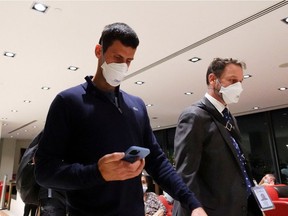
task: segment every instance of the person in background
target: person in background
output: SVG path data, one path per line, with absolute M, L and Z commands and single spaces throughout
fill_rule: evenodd
M 142 174 L 141 180 L 142 184 L 143 192 L 143 197 L 145 208 L 145 216 L 166 216 L 166 209 L 165 207 L 159 199 L 158 195 L 154 192 L 154 186 L 152 178 L 150 176 Z
M 159 195 L 159 198 L 161 202 L 162 202 L 165 207 L 167 212 L 166 215 L 167 216 L 172 216 L 172 212 L 174 199 L 170 196 L 167 192 L 163 191 L 163 195 Z
M 274 175 L 272 174 L 266 174 L 261 180 L 259 183 L 259 185 L 275 185 L 276 181 L 276 179 Z
M 37 182 L 44 187 L 59 190 L 66 191 L 69 216 L 123 215 L 127 216 L 144 215 L 143 191 L 141 181 L 141 174 L 143 169 L 166 191 L 175 199 L 180 201 L 183 206 L 191 216 L 207 216 L 201 205 L 174 169 L 157 142 L 150 125 L 146 107 L 143 100 L 120 89 L 120 85 L 124 78 L 132 61 L 139 43 L 138 37 L 134 30 L 126 24 L 117 22 L 105 26 L 99 41 L 95 48 L 95 55 L 98 60 L 97 70 L 94 76 L 87 76 L 84 83 L 60 92 L 55 98 L 50 106 L 45 124 L 43 136 L 36 154 L 36 168 L 35 173 Z M 122 160 L 127 149 L 134 145 L 149 148 L 150 154 L 144 159 L 140 159 L 133 163 Z
M 174 149 L 176 166 L 176 170 L 196 196 L 209 216 L 263 216 L 251 192 L 251 187 L 254 186 L 252 179 L 251 173 L 244 154 L 239 130 L 235 119 L 229 112 L 229 104 L 238 102 L 242 88 L 244 63 L 232 58 L 215 58 L 211 63 L 208 68 L 206 76 L 206 80 L 208 91 L 202 99 L 184 110 L 180 115 L 176 129 L 174 143 Z M 173 216 L 185 216 L 190 214 L 181 205 L 178 201 L 174 201 L 173 212 Z

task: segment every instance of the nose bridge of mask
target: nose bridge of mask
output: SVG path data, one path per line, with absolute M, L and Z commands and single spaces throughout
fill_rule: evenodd
M 241 82 L 237 82 L 227 86 L 226 87 L 222 86 L 223 85 L 219 82 L 221 86 L 220 92 L 223 92 L 227 89 L 231 89 L 236 90 L 241 93 L 243 90 Z
M 125 75 L 128 70 L 128 67 L 126 63 L 110 63 L 108 64 L 106 63 L 110 70 L 111 71 L 113 71 L 115 73 L 119 73 Z

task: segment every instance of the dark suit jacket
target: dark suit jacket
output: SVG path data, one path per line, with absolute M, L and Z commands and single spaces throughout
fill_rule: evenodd
M 203 206 L 209 216 L 245 216 L 250 215 L 247 211 L 248 207 L 247 194 L 244 178 L 241 171 L 240 164 L 233 146 L 229 132 L 225 129 L 222 115 L 218 111 L 207 98 L 203 98 L 202 100 L 187 108 L 181 113 L 176 130 L 174 148 L 176 167 L 177 172 L 181 175 L 184 181 L 195 194 Z M 180 202 L 174 202 L 173 216 L 190 216 L 192 213 L 181 207 Z M 233 136 L 241 148 L 240 132 L 237 125 L 233 132 Z M 257 206 L 252 207 L 259 212 L 251 215 L 262 215 Z M 248 172 L 251 170 L 246 166 Z

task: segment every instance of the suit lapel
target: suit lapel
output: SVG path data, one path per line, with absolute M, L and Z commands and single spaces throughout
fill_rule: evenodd
M 221 135 L 230 149 L 237 161 L 240 168 L 241 169 L 240 161 L 238 159 L 236 150 L 232 142 L 231 135 L 225 127 L 224 125 L 226 124 L 224 119 L 223 117 L 210 101 L 206 98 L 205 97 L 196 105 L 203 109 L 207 111 L 210 115 L 211 116 L 220 132 Z M 232 133 L 234 138 L 238 143 L 240 149 L 240 142 L 239 144 L 240 138 L 240 133 L 238 128 L 236 125 L 236 129 Z M 233 120 L 235 120 L 234 118 L 233 116 Z M 234 136 L 235 134 L 235 138 Z

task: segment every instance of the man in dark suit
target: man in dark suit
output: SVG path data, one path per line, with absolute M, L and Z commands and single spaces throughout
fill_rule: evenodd
M 181 113 L 176 130 L 174 146 L 176 169 L 189 187 L 194 192 L 209 216 L 261 216 L 262 214 L 251 192 L 251 187 L 254 187 L 251 174 L 241 147 L 240 133 L 235 119 L 231 114 L 225 118 L 221 111 L 228 108 L 227 104 L 238 102 L 240 94 L 242 91 L 243 71 L 245 64 L 234 59 L 227 59 L 215 58 L 208 68 L 206 78 L 208 90 L 204 98 L 186 109 Z M 175 200 L 173 212 L 173 216 L 185 216 L 190 214 Z

